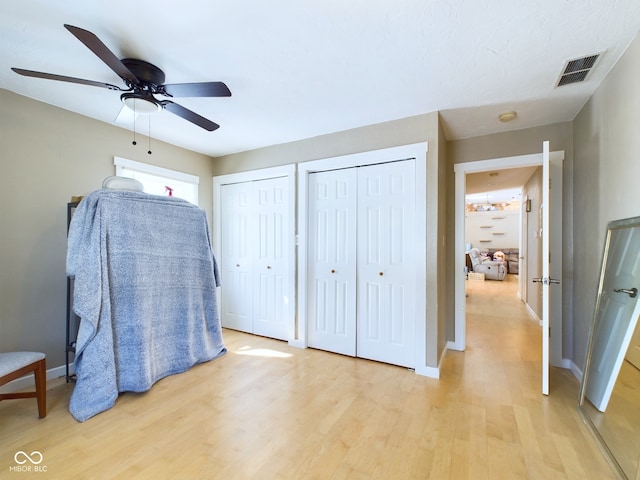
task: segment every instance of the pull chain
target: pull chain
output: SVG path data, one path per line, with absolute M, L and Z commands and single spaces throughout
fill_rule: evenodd
M 132 143 L 134 146 L 137 145 L 136 138 L 136 108 L 135 110 L 136 102 L 134 98 L 133 105 L 133 110 L 134 114 L 133 123 L 133 141 Z
M 146 152 L 150 155 L 152 154 L 151 147 L 151 115 L 148 115 L 149 121 L 148 141 L 148 152 Z

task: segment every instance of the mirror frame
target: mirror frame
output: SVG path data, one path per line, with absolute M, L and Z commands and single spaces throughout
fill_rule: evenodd
M 588 378 L 590 368 L 592 351 L 594 343 L 594 335 L 597 329 L 599 320 L 598 315 L 600 310 L 610 245 L 612 233 L 613 231 L 628 228 L 640 228 L 640 216 L 608 222 L 602 257 L 595 307 L 593 315 L 593 320 L 590 327 L 588 347 L 584 370 L 580 387 L 578 402 L 578 410 L 582 419 L 596 439 L 605 456 L 616 472 L 623 479 L 629 479 L 619 462 L 614 451 L 613 452 L 584 408 Z M 638 470 L 635 475 L 631 480 L 635 480 L 640 472 L 640 454 L 638 461 Z

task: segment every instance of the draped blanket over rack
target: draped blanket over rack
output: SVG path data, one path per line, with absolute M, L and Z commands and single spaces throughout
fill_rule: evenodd
M 211 245 L 206 214 L 203 210 L 181 199 L 135 192 L 103 189 L 88 195 L 77 207 L 70 226 L 67 256 L 67 276 L 74 277 L 73 310 L 81 318 L 76 344 L 75 367 L 77 379 L 70 401 L 70 412 L 80 422 L 114 406 L 119 392 L 144 392 L 163 377 L 185 371 L 196 364 L 214 359 L 226 352 L 221 332 L 216 296 L 217 268 Z

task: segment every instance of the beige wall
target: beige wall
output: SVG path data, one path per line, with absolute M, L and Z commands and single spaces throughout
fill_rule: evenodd
M 393 147 L 422 142 L 429 139 L 433 141 L 437 140 L 437 127 L 438 117 L 437 113 L 430 113 L 389 122 L 357 128 L 289 143 L 276 145 L 231 155 L 214 158 L 214 175 L 220 175 L 262 168 L 291 164 Z
M 640 36 L 633 42 L 599 88 L 574 121 L 575 127 L 574 197 L 575 211 L 574 225 L 575 291 L 581 293 L 573 298 L 575 321 L 574 345 L 576 362 L 582 367 L 585 357 L 589 328 L 592 323 L 606 227 L 608 222 L 618 219 L 640 216 L 640 189 L 638 183 L 640 176 Z
M 66 206 L 72 195 L 85 195 L 100 187 L 104 178 L 114 174 L 113 157 L 118 156 L 200 176 L 199 201 L 211 219 L 212 197 L 212 158 L 152 140 L 153 155 L 148 155 L 146 146 L 133 147 L 131 132 L 11 93 L 0 88 L 0 204 L 0 335 L 0 350 L 38 350 L 47 354 L 49 368 L 64 365 L 66 293 L 65 261 L 66 257 Z
M 449 142 L 449 160 L 451 164 L 537 153 L 542 153 L 542 142 L 548 139 L 551 151 L 562 150 L 572 153 L 572 122 L 563 123 L 543 126 L 459 140 Z M 567 165 L 565 159 L 565 170 Z
M 563 358 L 573 359 L 573 250 L 573 147 L 573 122 L 556 124 L 448 142 L 448 159 L 451 170 L 454 164 L 476 161 L 537 153 L 541 153 L 543 141 L 549 140 L 551 151 L 565 150 L 565 157 L 563 167 L 563 270 L 562 284 L 563 304 Z M 449 222 L 454 222 L 454 216 L 450 215 Z M 448 325 L 448 332 L 452 331 L 453 325 Z
M 427 114 L 335 133 L 218 158 L 214 159 L 214 173 L 218 175 L 327 158 L 427 141 L 429 146 L 427 158 L 427 243 L 424 247 L 427 251 L 426 284 L 427 314 L 426 325 L 427 357 L 424 364 L 431 367 L 436 367 L 444 347 L 446 332 L 444 326 L 446 322 L 446 290 L 447 274 L 436 259 L 443 258 L 446 241 L 446 167 L 446 147 L 440 126 L 438 113 Z

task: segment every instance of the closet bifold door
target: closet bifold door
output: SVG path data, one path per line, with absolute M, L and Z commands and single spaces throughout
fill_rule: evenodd
M 221 253 L 220 257 L 222 282 L 221 291 L 221 322 L 224 327 L 283 340 L 288 338 L 286 307 L 288 286 L 287 255 L 292 247 L 290 238 L 287 212 L 289 208 L 286 177 L 273 178 L 225 185 L 221 186 Z
M 220 262 L 222 285 L 220 290 L 221 298 L 221 322 L 224 327 L 251 333 L 253 332 L 253 248 L 253 205 L 252 182 L 223 185 L 220 191 L 222 235 L 221 243 Z
M 286 190 L 288 181 L 286 176 L 253 182 L 254 212 L 254 264 L 253 273 L 254 277 L 253 298 L 253 333 L 283 340 L 287 340 L 287 328 L 285 311 L 287 272 L 287 253 L 290 249 L 288 233 L 287 212 L 288 208 Z
M 415 368 L 415 286 L 416 278 L 415 255 L 415 161 L 407 160 L 345 169 L 310 173 L 308 187 L 307 334 L 309 347 Z
M 351 356 L 356 356 L 356 218 L 357 180 L 355 167 L 347 169 L 310 173 L 309 178 L 308 208 L 307 323 L 308 346 Z
M 386 163 L 358 168 L 357 265 L 357 356 L 411 368 L 415 367 L 415 231 L 415 197 L 414 160 Z

